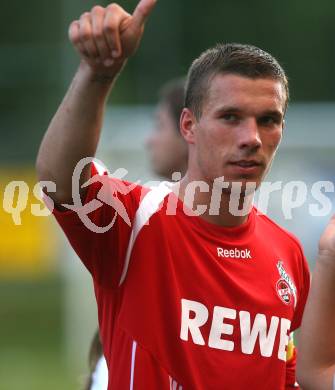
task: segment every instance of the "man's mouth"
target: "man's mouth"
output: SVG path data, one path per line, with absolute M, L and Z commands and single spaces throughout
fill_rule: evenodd
M 235 165 L 242 168 L 249 168 L 261 166 L 263 165 L 260 161 L 256 160 L 247 160 L 246 159 L 242 160 L 234 161 L 230 162 L 230 164 Z

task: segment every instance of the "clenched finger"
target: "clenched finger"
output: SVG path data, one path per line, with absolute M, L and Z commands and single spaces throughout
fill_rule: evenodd
M 120 34 L 120 26 L 122 21 L 126 18 L 131 16 L 123 10 L 116 4 L 111 4 L 113 5 L 108 6 L 104 22 L 104 30 L 105 36 L 109 46 L 110 51 L 113 55 L 113 57 L 118 57 L 122 55 L 122 48 Z
M 81 42 L 80 38 L 79 23 L 77 20 L 72 22 L 69 28 L 69 38 L 71 42 L 79 53 L 80 54 L 83 56 L 87 57 L 88 55 L 84 46 Z
M 93 36 L 98 53 L 102 61 L 110 57 L 110 52 L 108 44 L 105 37 L 103 28 L 104 26 L 104 22 L 105 12 L 104 8 L 99 6 L 95 6 L 92 10 L 91 14 L 92 30 Z
M 93 34 L 91 20 L 91 15 L 88 13 L 84 13 L 81 17 L 79 23 L 79 32 L 80 40 L 90 58 L 98 58 L 98 50 L 96 46 L 95 42 L 93 38 Z

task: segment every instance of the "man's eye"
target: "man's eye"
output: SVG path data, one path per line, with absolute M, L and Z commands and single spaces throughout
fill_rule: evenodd
M 225 120 L 229 122 L 233 122 L 237 120 L 238 119 L 237 115 L 233 114 L 225 114 L 221 117 Z
M 280 120 L 271 116 L 267 116 L 260 118 L 259 123 L 262 125 L 268 125 L 279 124 Z

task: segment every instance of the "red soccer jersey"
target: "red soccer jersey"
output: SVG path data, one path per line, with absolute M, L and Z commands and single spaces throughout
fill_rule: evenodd
M 189 216 L 182 202 L 170 193 L 168 186 L 164 185 L 154 190 L 144 190 L 140 185 L 126 195 L 114 192 L 114 197 L 127 212 L 131 226 L 118 214 L 111 229 L 102 234 L 95 233 L 86 227 L 75 212 L 54 210 L 54 214 L 73 247 L 93 277 L 103 347 L 109 370 L 109 389 L 167 390 L 282 389 L 294 387 L 295 377 L 295 359 L 286 362 L 286 349 L 290 332 L 299 327 L 309 287 L 309 271 L 300 246 L 293 236 L 253 209 L 245 223 L 239 227 L 227 228 L 212 224 L 197 216 Z M 86 205 L 102 193 L 113 192 L 115 187 L 129 184 L 104 176 L 104 186 L 97 182 L 90 186 L 85 201 Z M 105 204 L 88 215 L 97 226 L 108 226 L 115 216 L 115 207 Z M 176 215 L 168 215 L 174 202 L 176 206 Z

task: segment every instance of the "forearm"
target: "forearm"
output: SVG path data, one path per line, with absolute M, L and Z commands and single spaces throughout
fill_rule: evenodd
M 49 194 L 57 204 L 72 202 L 72 175 L 77 164 L 81 159 L 95 155 L 101 131 L 106 100 L 116 78 L 129 57 L 136 52 L 143 34 L 145 22 L 155 5 L 156 0 L 140 0 L 132 15 L 128 13 L 115 2 L 105 8 L 95 5 L 90 12 L 84 12 L 79 19 L 72 22 L 69 28 L 69 39 L 78 52 L 81 58 L 81 63 L 68 91 L 59 108 L 51 122 L 40 147 L 36 163 L 37 173 L 40 181 L 53 181 L 56 185 L 56 193 Z M 87 165 L 80 178 L 80 185 L 89 178 L 89 167 Z
M 53 181 L 56 185 L 56 193 L 50 194 L 56 203 L 64 203 L 71 202 L 72 194 L 72 177 L 75 166 L 82 158 L 95 155 L 103 122 L 105 103 L 116 76 L 105 77 L 94 75 L 88 65 L 82 62 L 61 104 L 53 118 L 41 144 L 37 159 L 37 172 L 39 179 Z M 81 182 L 87 181 L 89 174 L 89 165 L 81 176 Z M 117 68 L 114 73 L 117 74 Z
M 312 280 L 312 284 L 310 293 L 305 310 L 301 329 L 300 344 L 300 358 L 298 361 L 298 377 L 304 390 L 312 389 L 315 390 L 329 390 L 333 389 L 333 379 L 335 371 L 335 269 L 335 255 L 328 252 L 321 252 L 317 261 Z

